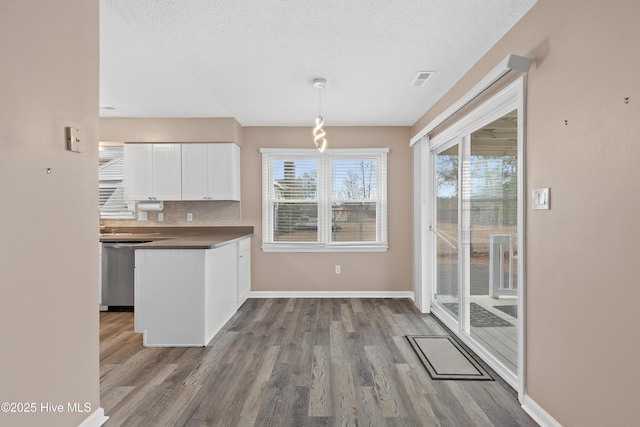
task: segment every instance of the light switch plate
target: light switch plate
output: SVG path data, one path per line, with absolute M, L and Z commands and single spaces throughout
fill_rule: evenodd
M 550 210 L 550 188 L 542 188 L 538 189 L 533 189 L 533 210 Z
M 79 129 L 71 127 L 67 127 L 67 149 L 74 152 L 78 152 L 78 153 L 83 151 L 83 145 L 81 133 Z
M 138 220 L 141 221 L 147 221 L 148 219 L 148 212 L 144 211 L 142 212 L 138 212 Z

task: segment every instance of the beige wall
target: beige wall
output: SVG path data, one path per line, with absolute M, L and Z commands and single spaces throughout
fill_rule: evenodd
M 33 402 L 37 404 L 37 414 L 9 414 L 0 412 L 0 426 L 74 426 L 83 421 L 89 413 L 67 413 L 67 402 L 89 403 L 93 411 L 99 408 L 98 286 L 97 244 L 98 240 L 97 186 L 98 70 L 98 0 L 23 0 L 0 2 L 0 94 L 0 254 L 0 402 Z M 79 154 L 65 150 L 65 126 L 79 127 L 84 133 L 85 151 Z M 48 414 L 40 412 L 41 401 L 64 405 L 64 413 Z
M 413 128 L 413 134 L 469 89 L 510 52 L 533 57 L 535 62 L 528 79 L 526 170 L 527 201 L 533 188 L 551 187 L 551 211 L 527 211 L 527 291 L 526 389 L 530 397 L 564 426 L 637 426 L 637 400 L 640 381 L 640 342 L 637 338 L 637 303 L 640 297 L 637 261 L 640 257 L 640 227 L 638 223 L 640 184 L 640 83 L 637 72 L 640 68 L 639 28 L 640 4 L 637 0 L 618 0 L 614 2 L 573 0 L 569 1 L 539 0 L 530 12 L 432 109 Z
M 242 128 L 234 118 L 100 118 L 100 124 L 99 135 L 100 141 L 111 142 L 234 142 L 242 147 Z
M 412 190 L 411 150 L 408 146 L 410 128 L 406 127 L 348 127 L 326 128 L 330 148 L 390 148 L 388 159 L 388 206 L 389 212 L 388 231 L 389 251 L 382 253 L 265 253 L 260 249 L 262 241 L 261 196 L 262 181 L 260 148 L 313 148 L 311 128 L 301 127 L 245 127 L 242 154 L 242 224 L 253 225 L 255 233 L 252 252 L 252 290 L 257 291 L 411 291 L 411 198 Z M 335 265 L 341 265 L 342 274 L 335 275 Z

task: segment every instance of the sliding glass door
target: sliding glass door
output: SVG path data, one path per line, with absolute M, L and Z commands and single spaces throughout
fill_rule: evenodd
M 435 220 L 432 229 L 434 237 L 436 275 L 436 294 L 438 302 L 454 319 L 458 319 L 459 293 L 460 289 L 459 276 L 459 204 L 459 175 L 460 141 L 457 139 L 450 142 L 443 148 L 435 154 Z
M 522 290 L 521 257 L 523 225 L 522 201 L 523 147 L 521 93 L 516 88 L 478 108 L 430 141 L 431 198 L 430 253 L 434 294 L 432 311 L 440 318 L 511 384 L 518 389 L 522 374 L 522 307 Z
M 518 190 L 517 109 L 473 132 L 470 136 L 468 170 L 468 198 L 465 205 L 468 209 L 469 233 L 468 244 L 469 264 L 469 304 L 468 309 L 470 320 L 469 331 L 471 336 L 515 374 L 517 370 L 517 329 L 518 207 Z

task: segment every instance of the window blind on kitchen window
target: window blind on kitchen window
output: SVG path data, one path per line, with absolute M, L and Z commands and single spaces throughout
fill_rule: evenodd
M 262 149 L 263 169 L 263 251 L 383 251 L 387 249 L 386 230 L 387 213 L 386 200 L 386 160 L 388 149 L 329 150 L 322 153 L 312 150 Z
M 127 202 L 124 198 L 124 150 L 123 146 L 99 146 L 99 206 L 101 218 L 129 218 L 134 217 L 133 202 Z
M 317 175 L 317 160 L 307 160 L 290 158 L 286 160 L 282 159 L 274 159 L 272 164 L 273 176 L 272 212 L 273 216 L 272 227 L 273 240 L 281 242 L 289 241 L 308 242 L 318 242 L 318 205 L 317 192 L 318 188 Z
M 351 158 L 332 160 L 332 178 L 331 209 L 332 223 L 331 242 L 376 242 L 381 231 L 378 226 L 382 223 L 378 220 L 382 212 L 383 206 L 381 202 L 380 193 L 384 187 L 381 183 L 386 182 L 385 167 L 382 167 L 382 160 L 379 156 L 370 158 L 365 156 Z

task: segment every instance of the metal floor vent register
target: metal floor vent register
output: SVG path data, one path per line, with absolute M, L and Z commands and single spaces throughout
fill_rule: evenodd
M 409 342 L 433 380 L 493 380 L 489 373 L 463 348 L 454 340 L 449 336 L 406 336 Z

